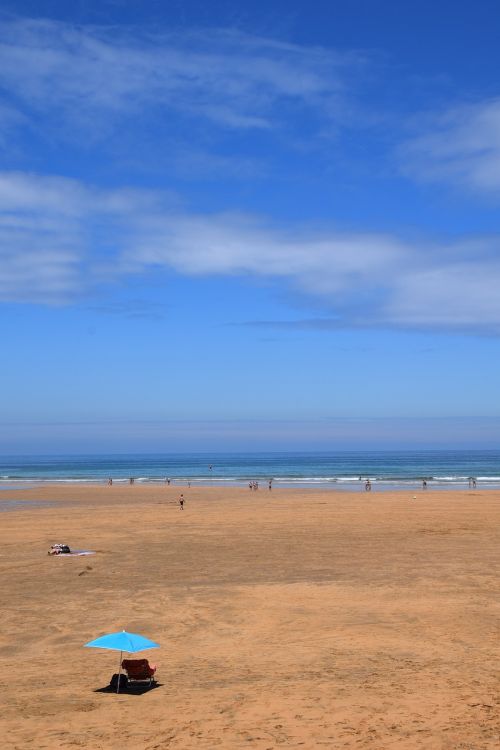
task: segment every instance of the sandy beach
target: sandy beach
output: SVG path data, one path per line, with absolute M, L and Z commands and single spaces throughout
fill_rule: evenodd
M 15 750 L 67 748 L 147 750 L 202 748 L 335 748 L 480 750 L 500 747 L 500 596 L 500 491 L 362 493 L 303 490 L 258 490 L 135 485 L 114 487 L 58 485 L 0 493 L 2 540 L 0 563 L 2 587 L 1 667 L 2 709 L 0 721 L 5 746 Z M 143 653 L 158 666 L 158 687 L 141 695 L 103 692 L 118 664 L 115 652 L 82 648 L 89 639 L 124 628 L 160 642 L 161 649 Z M 97 551 L 93 557 L 51 558 L 46 552 L 55 541 Z M 187 500 L 183 513 L 177 503 L 181 491 Z

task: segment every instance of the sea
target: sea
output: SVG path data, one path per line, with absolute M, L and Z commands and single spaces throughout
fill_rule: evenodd
M 370 480 L 373 489 L 393 490 L 421 488 L 425 479 L 428 489 L 468 489 L 474 477 L 477 488 L 500 488 L 500 450 L 421 450 L 414 451 L 273 452 L 128 454 L 92 455 L 48 455 L 0 456 L 0 489 L 20 489 L 45 483 L 106 483 L 110 477 L 116 483 L 127 483 L 132 477 L 136 483 L 166 483 L 183 485 L 244 486 L 252 480 L 267 485 L 271 478 L 273 487 L 311 487 L 363 491 L 366 479 Z

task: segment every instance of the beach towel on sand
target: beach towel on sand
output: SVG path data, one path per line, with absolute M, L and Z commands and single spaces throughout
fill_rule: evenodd
M 59 543 L 51 546 L 51 548 L 48 553 L 49 555 L 56 556 L 81 556 L 92 555 L 96 553 L 88 550 L 74 550 L 72 551 L 68 545 Z
M 95 553 L 94 551 L 84 550 L 77 550 L 67 553 L 61 553 L 56 556 L 58 557 L 79 556 L 85 556 L 94 555 Z

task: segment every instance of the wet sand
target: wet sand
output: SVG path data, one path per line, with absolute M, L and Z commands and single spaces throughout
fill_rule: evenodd
M 15 750 L 69 748 L 144 750 L 203 748 L 334 748 L 479 750 L 500 747 L 500 583 L 500 491 L 366 493 L 224 488 L 136 486 L 93 487 L 53 486 L 0 494 L 0 504 L 14 500 L 48 501 L 48 505 L 23 505 L 0 514 L 2 545 L 0 556 L 2 607 L 0 684 L 2 699 L 0 722 L 4 746 Z M 160 642 L 161 649 L 141 654 L 158 664 L 159 687 L 141 695 L 101 692 L 118 666 L 116 653 L 81 647 L 90 639 L 124 628 Z M 46 552 L 55 541 L 98 552 L 93 557 L 49 558 Z M 176 504 L 181 491 L 187 500 L 184 512 Z

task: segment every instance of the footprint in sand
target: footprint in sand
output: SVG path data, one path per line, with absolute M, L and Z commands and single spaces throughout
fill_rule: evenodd
M 90 571 L 94 569 L 91 566 L 87 565 L 85 570 L 82 571 L 78 573 L 78 576 L 81 576 L 87 574 L 89 570 Z

